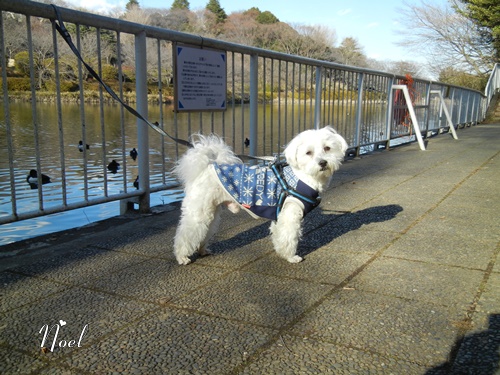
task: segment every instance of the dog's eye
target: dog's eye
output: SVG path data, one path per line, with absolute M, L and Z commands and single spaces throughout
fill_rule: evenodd
M 314 153 L 312 151 L 308 151 L 307 150 L 306 155 L 310 156 Z
M 325 146 L 324 149 L 325 153 L 326 152 L 330 151 L 331 148 L 329 146 Z

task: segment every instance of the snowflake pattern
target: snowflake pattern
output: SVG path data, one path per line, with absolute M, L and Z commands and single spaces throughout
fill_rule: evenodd
M 281 192 L 281 187 L 273 171 L 269 168 L 259 166 L 239 165 L 218 164 L 214 163 L 215 170 L 221 182 L 228 192 L 239 202 L 244 205 L 255 206 L 276 206 Z M 290 167 L 286 166 L 283 170 L 284 176 L 290 187 L 296 188 L 298 180 Z

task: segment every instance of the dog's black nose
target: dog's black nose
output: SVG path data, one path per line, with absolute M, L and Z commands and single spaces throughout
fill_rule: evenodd
M 319 166 L 322 168 L 326 168 L 327 166 L 327 161 L 323 160 L 322 159 L 319 163 Z

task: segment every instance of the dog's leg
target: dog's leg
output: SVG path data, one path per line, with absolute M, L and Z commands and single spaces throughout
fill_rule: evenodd
M 301 236 L 301 226 L 303 214 L 303 209 L 296 202 L 286 202 L 277 220 L 271 224 L 272 242 L 277 253 L 291 263 L 297 263 L 303 260 L 303 258 L 296 254 L 299 240 Z
M 222 207 L 219 205 L 216 209 L 214 215 L 214 217 L 212 221 L 209 226 L 208 231 L 205 238 L 202 242 L 200 247 L 198 251 L 201 256 L 209 255 L 210 251 L 207 247 L 211 239 L 217 231 L 219 227 L 221 219 L 221 215 Z
M 186 206 L 184 206 L 186 199 L 183 203 L 182 214 L 177 230 L 174 241 L 174 254 L 179 264 L 186 265 L 191 262 L 190 257 L 197 251 L 203 248 L 212 224 L 217 207 L 209 205 L 205 206 L 200 209 L 188 210 Z

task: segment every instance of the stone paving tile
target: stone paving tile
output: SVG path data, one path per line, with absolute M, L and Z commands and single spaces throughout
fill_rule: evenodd
M 349 211 L 365 203 L 380 193 L 377 192 L 367 193 L 367 191 L 360 189 L 356 189 L 343 185 L 342 188 L 334 189 L 331 195 L 330 201 L 332 202 L 331 207 L 337 210 Z
M 256 224 L 265 222 L 265 219 L 255 219 L 243 210 L 236 214 L 230 212 L 227 208 L 223 208 L 221 214 L 221 221 L 219 230 L 219 234 L 221 232 L 233 230 L 233 232 L 243 231 L 252 227 Z
M 406 363 L 390 357 L 384 357 L 376 354 L 338 345 L 332 343 L 286 335 L 284 335 L 269 348 L 260 354 L 256 360 L 245 367 L 239 374 L 281 374 L 285 375 L 306 374 L 407 374 L 419 375 L 425 373 L 425 368 L 412 363 Z
M 350 282 L 348 286 L 360 290 L 384 294 L 417 301 L 441 304 L 457 311 L 463 311 L 468 308 L 474 299 L 477 289 L 483 278 L 483 272 L 442 265 L 382 257 L 371 264 L 361 273 Z
M 498 253 L 500 249 L 500 243 L 498 244 L 497 245 L 497 260 L 494 265 L 493 268 L 493 272 L 498 273 L 500 274 L 500 263 L 499 258 L 500 260 L 500 255 L 498 255 Z
M 450 313 L 441 307 L 432 304 L 422 303 L 417 303 L 403 299 L 351 290 L 342 290 L 330 297 L 292 328 L 291 332 L 300 336 L 322 341 L 326 341 L 355 349 L 366 351 L 403 362 L 417 363 L 423 366 L 432 366 L 446 360 L 448 353 L 454 342 L 457 331 L 450 319 Z M 457 319 L 461 319 L 461 315 L 456 315 Z
M 450 185 L 454 186 L 469 178 L 469 177 L 475 170 L 477 166 L 476 164 L 467 165 L 464 163 L 462 158 L 448 158 L 445 162 L 425 171 L 420 177 L 420 180 L 416 186 L 421 186 L 426 188 L 426 191 L 433 191 L 435 187 L 440 187 L 446 185 Z M 448 177 L 445 179 L 441 178 L 444 176 Z M 449 172 L 453 170 L 453 174 Z
M 407 232 L 411 234 L 420 233 L 424 233 L 431 237 L 449 238 L 454 237 L 466 241 L 470 241 L 476 239 L 484 239 L 494 241 L 500 241 L 500 231 L 496 230 L 496 227 L 492 228 L 494 224 L 483 221 L 476 224 L 472 220 L 468 220 L 465 213 L 462 218 L 447 216 L 448 217 L 439 216 L 434 212 L 423 221 L 419 222 Z
M 307 233 L 325 225 L 329 225 L 330 222 L 337 219 L 346 212 L 339 211 L 335 210 L 334 206 L 326 201 L 325 200 L 325 204 L 321 204 L 307 215 L 304 219 L 302 225 L 302 229 L 303 233 Z
M 359 210 L 366 209 L 373 207 L 382 207 L 392 205 L 396 205 L 400 207 L 400 212 L 391 220 L 371 223 L 370 227 L 374 229 L 380 229 L 400 232 L 404 232 L 425 214 L 442 199 L 442 196 L 434 195 L 430 194 L 429 196 L 424 195 L 411 191 L 402 191 L 398 189 L 391 190 L 379 196 L 375 199 L 360 207 Z
M 142 224 L 146 227 L 152 229 L 164 230 L 176 227 L 180 217 L 180 203 L 174 203 L 172 204 L 152 207 L 151 210 L 161 214 L 162 215 L 153 215 L 144 217 L 140 219 Z M 131 225 L 131 231 L 134 231 L 135 224 L 133 222 Z
M 0 272 L 0 313 L 15 309 L 22 306 L 36 301 L 52 294 L 57 293 L 68 288 L 68 286 L 63 285 L 44 280 L 8 272 Z
M 363 193 L 366 197 L 375 194 L 377 195 L 382 193 L 388 189 L 400 184 L 411 178 L 412 176 L 408 174 L 393 173 L 393 171 L 389 169 L 389 170 L 380 171 L 379 173 L 374 173 L 367 176 L 360 176 L 356 179 L 350 182 L 350 187 L 349 191 L 352 191 L 352 189 L 357 189 L 364 190 Z
M 357 212 L 362 212 L 376 207 L 380 209 L 394 207 L 398 212 L 394 214 L 394 217 L 383 220 L 374 220 L 362 227 L 368 229 L 389 232 L 405 233 L 408 229 L 428 211 L 429 207 L 427 204 L 417 203 L 413 202 L 412 199 L 406 196 L 400 200 L 397 199 L 389 193 L 379 197 L 359 207 Z
M 123 330 L 114 333 L 92 346 L 77 351 L 65 362 L 72 367 L 100 374 L 110 374 L 114 372 L 124 374 L 222 374 L 241 364 L 274 334 L 273 330 L 261 328 L 216 317 L 212 317 L 174 310 L 164 310 L 155 313 Z
M 490 205 L 490 207 L 479 210 L 464 210 L 463 206 L 456 204 L 454 197 L 450 196 L 437 207 L 430 212 L 427 219 L 432 220 L 441 219 L 444 225 L 448 225 L 450 227 L 457 227 L 461 229 L 465 227 L 472 230 L 484 238 L 491 238 L 496 240 L 500 240 L 500 216 L 495 214 L 500 208 L 500 201 L 495 204 Z
M 500 314 L 500 296 L 497 294 L 500 289 L 500 273 L 491 273 L 489 276 L 488 281 L 482 294 L 478 302 L 477 310 L 484 313 L 495 314 Z
M 73 369 L 66 366 L 63 366 L 58 364 L 54 364 L 49 367 L 43 369 L 35 374 L 46 375 L 44 374 L 51 375 L 94 375 L 93 373 L 87 372 L 80 369 Z
M 178 205 L 170 212 L 124 220 L 106 231 L 57 242 L 44 248 L 19 249 L 19 258 L 6 260 L 17 272 L 0 272 L 0 373 L 87 374 L 276 373 L 292 374 L 301 373 L 445 374 L 470 372 L 494 374 L 500 362 L 498 317 L 500 313 L 498 291 L 500 287 L 498 189 L 500 160 L 496 138 L 490 137 L 491 128 L 478 126 L 463 131 L 462 148 L 448 136 L 430 139 L 428 151 L 420 152 L 416 144 L 347 161 L 323 195 L 321 206 L 306 216 L 300 250 L 306 261 L 292 266 L 274 253 L 269 235 L 269 222 L 252 220 L 245 212 L 235 216 L 224 210 L 220 231 L 213 240 L 214 256 L 199 258 L 189 267 L 177 266 L 171 251 L 179 214 Z M 77 339 L 84 325 L 89 324 L 82 348 L 57 348 L 54 353 L 40 354 L 41 327 L 61 321 L 67 322 L 58 335 L 63 340 Z M 493 269 L 485 279 L 488 263 L 496 259 Z M 348 277 L 353 277 L 343 289 L 335 289 Z
M 500 219 L 495 214 L 500 208 L 500 201 L 491 201 L 484 197 L 482 199 L 472 196 L 466 197 L 459 195 L 454 192 L 449 196 L 434 209 L 432 213 L 440 217 L 451 217 L 466 223 L 469 224 L 476 224 L 476 221 L 480 221 L 483 220 L 485 225 L 494 224 L 489 227 L 495 232 L 499 232 L 496 229 L 500 223 Z
M 356 230 L 347 231 L 343 230 L 336 233 L 334 228 L 332 231 L 336 237 L 326 246 L 330 249 L 329 251 L 333 253 L 338 252 L 344 252 L 370 254 L 374 254 L 396 238 L 400 236 L 400 234 L 393 232 L 372 230 L 362 227 Z M 311 246 L 311 239 L 318 235 L 313 232 L 305 235 L 303 239 L 304 245 L 307 249 L 307 246 L 314 250 L 316 248 Z M 312 254 L 312 251 L 306 249 L 305 252 L 310 251 Z M 331 227 L 336 227 L 333 223 Z
M 219 242 L 215 241 L 209 248 L 212 253 L 210 256 L 201 257 L 196 259 L 195 263 L 197 264 L 232 269 L 238 269 L 249 263 L 251 263 L 260 258 L 269 255 L 271 257 L 278 256 L 273 254 L 274 252 L 270 237 L 253 242 L 253 243 L 241 246 L 231 240 L 222 240 Z M 234 244 L 232 247 L 230 243 Z
M 486 210 L 488 213 L 488 210 L 498 210 L 499 201 L 495 197 L 490 195 L 482 196 L 476 196 L 471 194 L 467 192 L 464 192 L 460 189 L 456 189 L 453 193 L 449 195 L 447 199 L 440 204 L 447 207 L 462 208 L 464 213 L 468 212 L 477 213 L 477 211 Z
M 321 299 L 325 294 L 332 290 L 332 286 L 314 284 L 309 282 L 275 277 L 268 275 L 244 272 L 235 272 L 226 277 L 218 280 L 206 288 L 194 292 L 183 298 L 174 301 L 175 305 L 185 308 L 193 309 L 208 314 L 228 318 L 236 319 L 246 322 L 265 326 L 278 328 L 290 323 L 306 310 Z
M 497 175 L 490 175 L 490 173 L 479 172 L 478 174 L 473 176 L 469 179 L 465 181 L 462 185 L 457 188 L 456 194 L 461 195 L 466 195 L 473 196 L 482 197 L 490 195 L 493 190 L 494 192 L 499 183 L 500 185 L 500 177 Z
M 394 257 L 446 265 L 477 269 L 486 270 L 496 246 L 496 242 L 480 239 L 467 239 L 451 237 L 437 241 L 435 237 L 422 233 L 416 233 L 414 234 L 407 234 L 391 245 L 384 253 L 384 255 Z
M 221 269 L 210 267 L 205 267 L 194 264 L 187 266 L 181 266 L 173 261 L 168 261 L 152 259 L 122 270 L 118 273 L 108 275 L 100 278 L 87 284 L 86 287 L 136 299 L 153 303 L 163 304 L 190 291 L 201 288 L 206 284 L 221 277 L 225 271 Z
M 0 374 L 29 374 L 33 371 L 40 369 L 46 365 L 46 362 L 38 358 L 22 353 L 8 349 L 9 348 L 0 347 Z
M 227 251 L 231 251 L 240 248 L 244 248 L 250 246 L 257 246 L 264 241 L 270 241 L 270 236 L 269 228 L 270 222 L 266 220 L 255 220 L 251 219 L 242 225 L 224 230 L 217 233 L 209 244 L 210 251 L 214 254 L 219 254 Z
M 86 345 L 108 333 L 125 325 L 156 307 L 150 304 L 136 302 L 118 297 L 79 288 L 72 288 L 50 296 L 31 304 L 19 308 L 2 316 L 2 322 L 0 340 L 0 345 L 8 346 L 18 350 L 27 352 L 34 356 L 43 356 L 48 360 L 56 359 L 76 349 L 76 347 L 59 347 L 60 340 L 68 341 L 72 340 L 79 341 L 82 346 Z M 63 320 L 66 324 L 61 323 L 53 353 L 42 354 L 40 350 L 44 335 L 43 325 L 49 325 L 49 329 Z M 48 334 L 45 346 L 51 348 L 57 328 L 55 327 Z M 83 328 L 88 325 L 87 329 Z
M 359 229 L 370 229 L 374 231 L 383 231 L 387 226 L 388 222 L 395 221 L 398 219 L 398 215 L 404 211 L 402 207 L 398 205 L 388 204 L 390 205 L 372 206 L 352 212 L 341 214 L 331 214 L 331 219 L 328 223 L 305 235 L 304 239 L 309 247 L 319 248 L 336 241 L 343 236 L 350 233 L 357 233 Z M 399 230 L 391 228 L 386 230 L 396 232 Z M 387 233 L 387 238 L 395 235 L 392 233 Z
M 325 284 L 338 285 L 356 270 L 369 260 L 372 255 L 363 253 L 350 253 L 342 251 L 336 251 L 329 247 L 325 247 L 310 253 L 306 256 L 304 261 L 297 264 L 292 265 L 285 260 L 277 256 L 270 256 L 259 260 L 242 269 L 244 271 L 260 273 L 271 275 L 278 277 L 286 277 L 306 280 Z
M 151 227 L 147 228 L 140 226 L 137 231 L 128 231 L 123 233 L 119 236 L 114 236 L 110 238 L 94 242 L 94 246 L 122 252 L 147 256 L 161 257 L 167 259 L 174 259 L 172 251 L 175 232 L 175 227 L 170 227 L 163 230 Z
M 103 249 L 91 247 L 86 247 L 82 248 L 77 248 L 61 257 L 54 256 L 31 264 L 15 268 L 14 271 L 36 276 L 41 278 L 74 285 L 80 285 L 102 276 L 109 274 L 138 263 L 144 262 L 146 259 L 142 257 L 133 256 Z
M 474 329 L 470 331 L 464 336 L 451 368 L 450 374 L 500 374 L 500 309 L 494 314 L 476 314 L 473 319 Z

